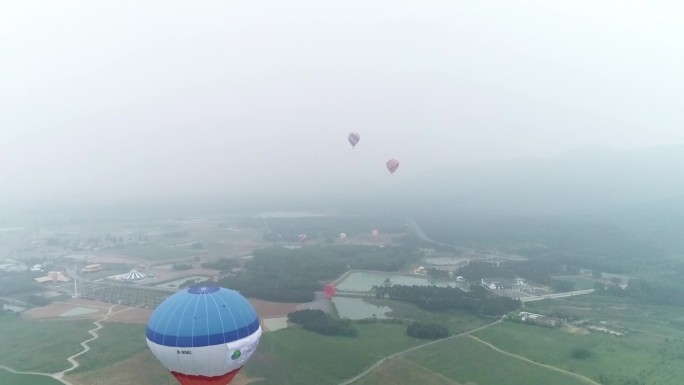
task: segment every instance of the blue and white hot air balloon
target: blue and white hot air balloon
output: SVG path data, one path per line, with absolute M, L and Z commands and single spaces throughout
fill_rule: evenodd
M 248 300 L 235 291 L 208 284 L 191 287 L 176 293 L 165 300 L 157 307 L 149 319 L 146 332 L 147 344 L 156 357 L 176 378 L 183 385 L 225 385 L 229 383 L 255 351 L 262 333 L 258 316 L 255 310 Z

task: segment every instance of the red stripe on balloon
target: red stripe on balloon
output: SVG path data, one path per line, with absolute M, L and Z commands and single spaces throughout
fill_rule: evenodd
M 198 375 L 189 375 L 181 373 L 170 371 L 181 385 L 225 385 L 229 384 L 238 373 L 240 369 L 239 368 L 220 376 L 210 377 Z

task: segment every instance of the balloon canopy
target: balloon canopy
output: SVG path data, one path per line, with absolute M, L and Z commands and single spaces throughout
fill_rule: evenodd
M 154 355 L 176 378 L 183 385 L 227 385 L 256 350 L 262 333 L 258 316 L 255 310 L 248 300 L 235 291 L 206 283 L 191 287 L 176 293 L 164 300 L 154 311 L 149 319 L 146 331 L 147 344 Z
M 360 139 L 360 135 L 357 133 L 353 132 L 349 134 L 348 139 L 349 143 L 352 145 L 353 149 L 357 143 L 358 145 L 358 143 Z
M 302 243 L 304 243 L 308 238 L 307 234 L 303 233 L 302 233 L 298 235 L 298 240 Z
M 333 299 L 331 298 L 335 295 L 336 289 L 336 288 L 333 284 L 327 283 L 329 284 L 325 284 L 323 288 L 324 290 L 324 296 L 328 299 Z
M 343 240 L 347 238 L 347 234 L 343 232 L 341 233 L 340 233 L 339 237 L 342 241 Z
M 386 166 L 388 170 L 389 170 L 391 174 L 395 173 L 399 166 L 399 161 L 395 159 L 391 159 L 386 162 Z

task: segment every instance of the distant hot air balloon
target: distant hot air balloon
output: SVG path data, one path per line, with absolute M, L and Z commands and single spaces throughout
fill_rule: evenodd
M 371 234 L 373 238 L 377 238 L 379 235 L 379 231 L 377 229 L 373 229 L 371 232 Z
M 249 301 L 237 292 L 207 282 L 178 292 L 164 300 L 153 312 L 148 322 L 146 331 L 147 343 L 154 356 L 169 370 L 182 385 L 226 385 L 233 379 L 257 348 L 262 332 L 258 315 Z
M 354 149 L 355 147 L 355 145 L 359 142 L 360 138 L 360 135 L 357 133 L 353 132 L 349 134 L 348 139 L 349 143 L 351 144 Z
M 327 283 L 329 284 L 325 284 L 323 288 L 324 290 L 324 296 L 328 299 L 333 299 L 331 298 L 335 295 L 336 289 L 336 288 L 333 284 Z
M 304 243 L 308 238 L 307 234 L 303 233 L 302 233 L 298 235 L 298 240 L 299 238 L 300 243 Z
M 342 241 L 343 240 L 347 238 L 347 234 L 343 232 L 341 233 L 340 233 L 339 237 Z
M 394 174 L 397 169 L 398 169 L 399 165 L 399 161 L 395 159 L 391 159 L 386 162 L 386 166 L 388 170 L 389 170 L 391 174 Z

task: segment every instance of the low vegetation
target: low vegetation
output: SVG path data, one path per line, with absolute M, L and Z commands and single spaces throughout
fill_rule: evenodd
M 407 335 L 418 338 L 427 339 L 433 340 L 436 339 L 444 338 L 449 336 L 449 332 L 448 328 L 442 325 L 432 323 L 426 324 L 416 322 L 409 324 L 406 330 Z
M 486 289 L 475 285 L 467 292 L 457 288 L 449 287 L 427 286 L 385 285 L 383 286 L 374 286 L 374 290 L 378 298 L 386 297 L 394 300 L 403 301 L 415 304 L 421 309 L 431 311 L 460 310 L 467 310 L 481 315 L 496 316 L 505 314 L 519 307 L 521 301 L 495 295 Z
M 55 372 L 67 369 L 70 365 L 66 358 L 82 350 L 80 342 L 90 337 L 88 330 L 92 328 L 92 322 L 84 320 L 33 320 L 25 319 L 18 315 L 5 313 L 0 313 L 0 345 L 4 351 L 0 358 L 0 364 L 22 371 Z M 37 349 L 47 354 L 36 354 Z
M 288 321 L 297 324 L 301 325 L 304 329 L 325 335 L 334 336 L 355 336 L 358 334 L 352 325 L 352 321 L 347 319 L 336 319 L 321 310 L 315 309 L 308 309 L 288 313 Z
M 228 276 L 221 280 L 220 284 L 234 289 L 249 297 L 280 302 L 308 302 L 313 300 L 315 291 L 321 289 L 321 282 L 336 278 L 349 268 L 389 271 L 398 271 L 418 257 L 418 253 L 413 249 L 398 247 L 344 246 L 313 246 L 297 249 L 275 248 L 262 249 L 254 251 L 252 259 L 244 265 L 245 269 L 236 275 Z

